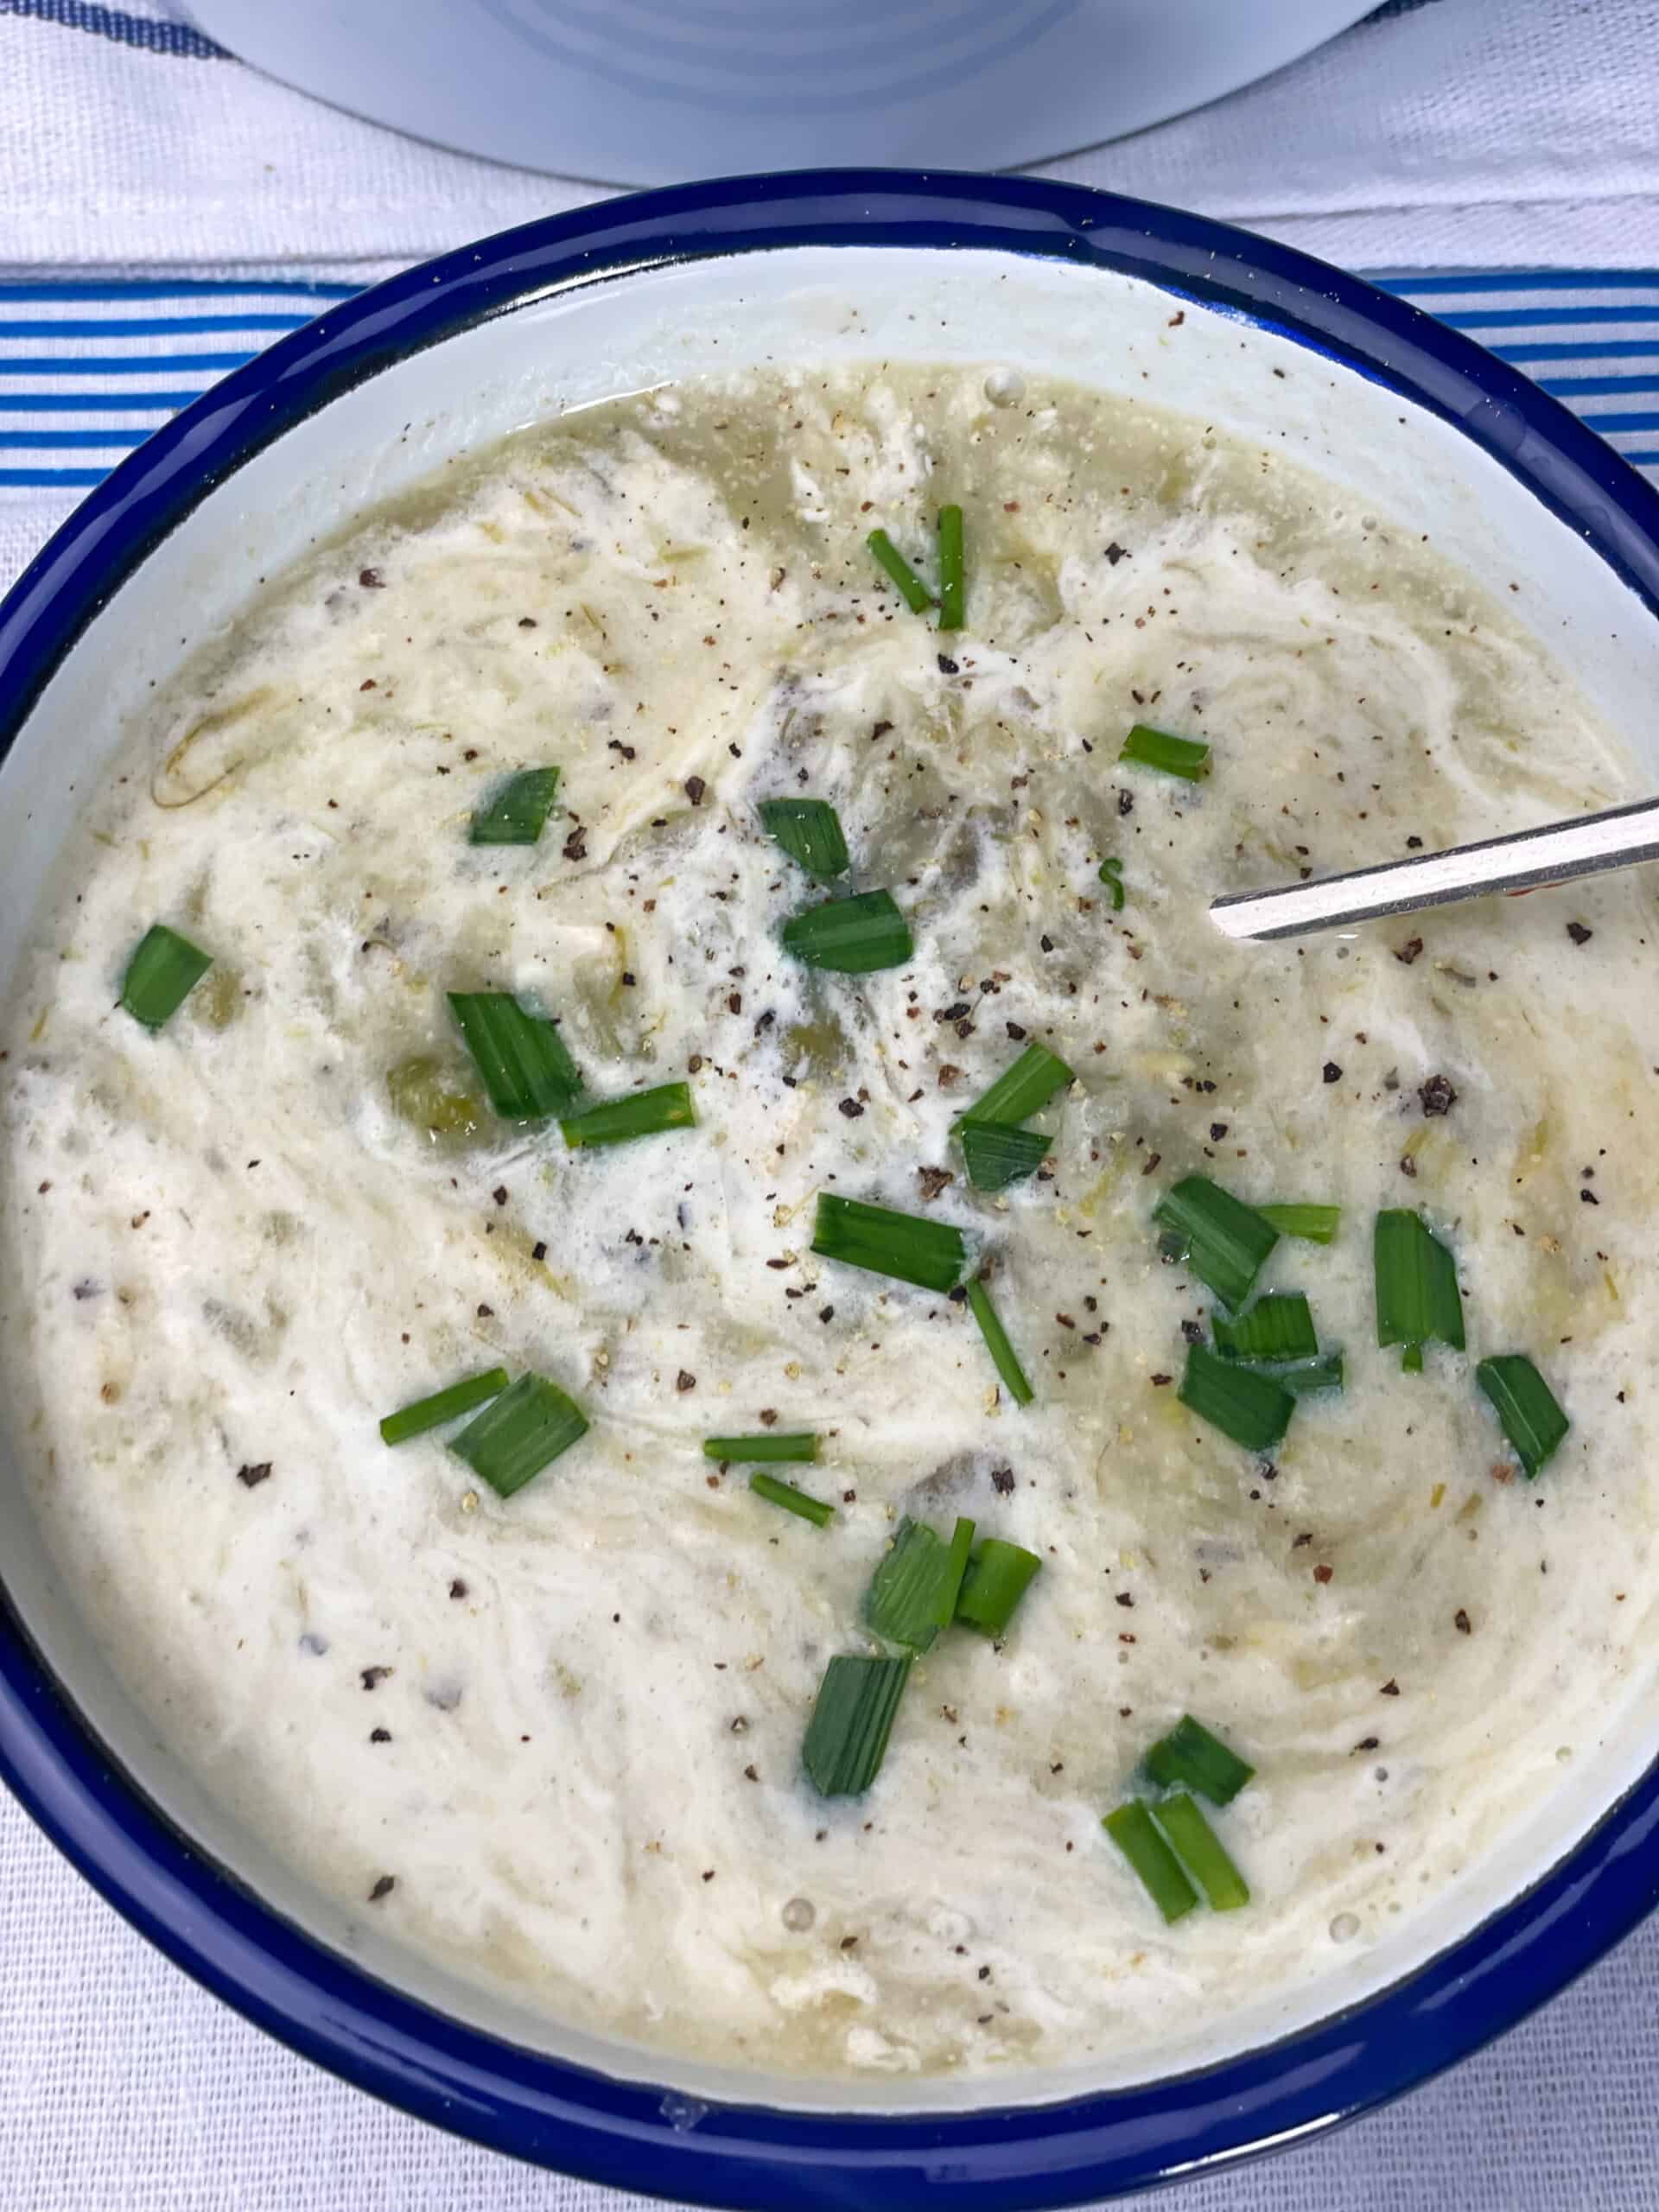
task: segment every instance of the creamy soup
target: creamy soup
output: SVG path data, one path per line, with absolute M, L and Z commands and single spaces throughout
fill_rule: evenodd
M 1206 917 L 1212 897 L 1495 833 L 1625 795 L 1618 747 L 1525 627 L 1550 610 L 1482 593 L 1346 494 L 1194 420 L 995 373 L 876 370 L 658 391 L 524 433 L 315 552 L 153 699 L 87 804 L 0 1031 L 0 1325 L 40 1516 L 79 1601 L 171 1746 L 258 1835 L 377 1929 L 545 2014 L 662 2049 L 827 2075 L 1159 2060 L 1193 2021 L 1309 1985 L 1459 1881 L 1652 1687 L 1656 1433 L 1651 1414 L 1654 1065 L 1647 893 L 1629 879 L 1292 944 L 1231 946 Z M 592 1103 L 683 1084 L 652 1132 L 607 1146 L 495 1109 L 446 995 L 513 993 Z M 1040 1564 L 1007 1618 L 944 1626 L 910 1662 L 870 1625 L 867 1593 L 906 1519 L 950 1543 L 960 1518 Z M 1255 1774 L 1193 1803 L 1249 1900 L 1173 1855 L 1196 1904 L 1170 1922 L 1102 1818 L 1160 1793 L 1146 1755 L 1190 1713 Z M 1340 1208 L 1328 1243 L 1281 1234 L 1252 1291 L 1306 1294 L 1325 1382 L 1225 1355 L 1242 1325 L 1216 1296 L 1211 1187 L 1245 1205 Z M 510 1495 L 487 1452 L 456 1453 L 476 1408 L 393 1446 L 378 1426 L 393 1409 L 494 1369 L 543 1377 L 588 1427 Z M 837 1654 L 894 1659 L 891 1738 L 867 1789 L 824 1796 L 802 1764 L 819 1686 Z M 1380 1345 L 1373 1234 L 1383 1211 L 1456 1274 L 1467 1347 Z M 813 1249 L 823 1193 L 959 1230 L 961 1266 L 923 1288 Z M 959 1120 L 1035 1044 L 1071 1076 L 1021 1115 L 1015 1179 L 976 1188 Z M 1523 1354 L 1572 1426 L 1534 1478 L 1475 1370 Z M 156 1029 L 118 1003 L 137 943 L 161 922 L 213 963 Z M 865 542 L 880 527 L 932 592 L 939 507 L 964 510 L 965 623 L 912 608 Z M 789 797 L 833 807 L 849 865 L 815 880 L 760 811 Z M 469 841 L 518 771 L 556 766 L 558 791 L 535 843 Z M 881 891 L 866 973 L 811 965 L 842 933 L 807 910 Z M 817 1458 L 766 1467 L 782 1504 L 709 1440 L 803 1434 Z M 1001 1367 L 963 1292 L 972 1278 L 1007 1333 Z

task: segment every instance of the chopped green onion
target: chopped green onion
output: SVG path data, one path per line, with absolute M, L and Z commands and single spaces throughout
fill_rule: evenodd
M 1404 1348 L 1402 1358 L 1402 1371 L 1411 1372 L 1422 1372 L 1424 1368 L 1424 1346 L 1419 1342 L 1407 1344 Z
M 810 1496 L 792 1484 L 760 1471 L 751 1475 L 749 1487 L 755 1495 L 821 1527 L 828 1525 L 836 1516 L 836 1506 Z
M 1411 1372 L 1421 1369 L 1421 1346 L 1434 1339 L 1459 1351 L 1465 1347 L 1465 1327 L 1454 1260 L 1448 1249 L 1430 1232 L 1418 1212 L 1397 1208 L 1378 1211 L 1374 1231 L 1374 1264 L 1378 1345 L 1402 1344 L 1408 1348 L 1404 1364 Z
M 939 1630 L 952 1619 L 973 1535 L 973 1523 L 958 1520 L 951 1543 L 948 1544 L 927 1524 L 906 1517 L 900 1523 L 892 1545 L 878 1564 L 863 1601 L 863 1619 L 878 1636 L 923 1653 L 930 1649 Z
M 469 841 L 474 845 L 534 846 L 538 842 L 556 798 L 561 771 L 556 766 L 523 770 L 499 788 L 484 807 L 474 811 L 470 821 Z
M 1494 1408 L 1504 1433 L 1529 1478 L 1536 1476 L 1567 1433 L 1571 1423 L 1533 1362 L 1526 1355 L 1513 1354 L 1484 1357 L 1476 1368 L 1476 1382 Z
M 1040 1557 L 1024 1548 L 1000 1539 L 986 1537 L 974 1552 L 956 1601 L 955 1618 L 995 1638 L 1004 1635 L 1024 1592 L 1042 1566 Z
M 954 1225 L 823 1192 L 818 1196 L 811 1249 L 816 1255 L 944 1294 L 957 1287 L 970 1263 L 963 1232 Z
M 503 1391 L 509 1382 L 506 1370 L 498 1367 L 466 1379 L 436 1393 L 410 1403 L 384 1417 L 378 1425 L 384 1443 L 396 1446 L 478 1407 Z
M 765 1433 L 751 1435 L 719 1436 L 704 1439 L 702 1448 L 705 1458 L 719 1462 L 733 1464 L 814 1462 L 817 1455 L 817 1437 L 815 1432 Z
M 1125 906 L 1126 892 L 1120 878 L 1123 861 L 1116 858 L 1109 858 L 1103 861 L 1098 869 L 1098 880 L 1109 890 L 1113 912 L 1121 912 Z
M 1006 1123 L 988 1123 L 969 1119 L 957 1126 L 969 1179 L 974 1188 L 994 1192 L 1031 1175 L 1040 1165 L 1052 1146 L 1050 1136 Z
M 938 1628 L 949 1628 L 956 1616 L 962 1585 L 969 1567 L 976 1527 L 972 1519 L 959 1516 L 956 1521 L 949 1549 L 948 1572 L 940 1579 L 935 1609 L 935 1623 Z
M 967 1286 L 968 1302 L 1001 1379 L 1017 1404 L 1022 1407 L 1031 1403 L 1034 1394 L 982 1281 L 977 1278 Z
M 1198 1904 L 1198 1896 L 1163 1836 L 1158 1831 L 1144 1802 L 1132 1799 L 1105 1816 L 1102 1823 L 1148 1892 L 1166 1923 L 1173 1923 Z
M 154 1032 L 162 1028 L 213 964 L 213 957 L 164 924 L 151 925 L 130 957 L 124 979 L 120 1003 L 141 1024 Z
M 1131 728 L 1119 754 L 1120 760 L 1151 766 L 1190 781 L 1198 781 L 1208 773 L 1210 747 L 1205 742 L 1186 740 L 1137 723 Z
M 1333 1239 L 1340 1222 L 1341 1208 L 1337 1205 L 1292 1203 L 1264 1205 L 1256 1211 L 1282 1235 L 1327 1246 Z
M 1172 1731 L 1154 1743 L 1147 1756 L 1146 1765 L 1151 1778 L 1164 1789 L 1193 1789 L 1217 1807 L 1228 1804 L 1254 1776 L 1255 1770 L 1191 1714 L 1185 1714 Z
M 939 578 L 938 627 L 941 630 L 956 630 L 963 627 L 965 614 L 965 568 L 963 509 L 953 504 L 940 509 L 938 525 Z
M 857 1795 L 868 1789 L 880 1770 L 912 1662 L 910 1653 L 895 1658 L 837 1654 L 827 1667 L 804 1742 L 803 1764 L 809 1777 L 822 1796 Z
M 1342 1390 L 1344 1382 L 1344 1353 L 1338 1349 L 1313 1358 L 1268 1370 L 1273 1380 L 1296 1399 L 1328 1390 Z
M 878 528 L 870 531 L 865 542 L 876 561 L 895 584 L 912 612 L 921 613 L 934 603 L 934 597 L 893 543 L 886 531 Z
M 448 994 L 449 1007 L 486 1088 L 493 1110 L 505 1120 L 540 1121 L 568 1112 L 579 1096 L 582 1082 L 553 1021 L 526 1011 L 511 994 L 493 992 L 452 993 Z
M 888 891 L 878 890 L 822 903 L 795 914 L 785 925 L 780 937 L 785 950 L 809 966 L 845 974 L 861 974 L 902 965 L 912 957 L 913 943 L 906 920 Z
M 1178 1395 L 1194 1413 L 1246 1449 L 1260 1454 L 1281 1441 L 1294 1410 L 1295 1398 L 1278 1380 L 1255 1368 L 1218 1356 L 1204 1344 L 1189 1346 L 1185 1368 Z
M 848 870 L 850 859 L 837 812 L 828 802 L 817 798 L 790 796 L 761 801 L 758 809 L 765 829 L 787 855 L 816 877 L 827 880 Z
M 1304 1360 L 1318 1353 L 1318 1341 L 1306 1296 L 1300 1293 L 1279 1293 L 1262 1296 L 1234 1320 L 1218 1313 L 1212 1319 L 1216 1350 L 1228 1357 L 1251 1363 Z
M 589 1425 L 576 1404 L 554 1382 L 531 1371 L 519 1377 L 450 1442 L 449 1447 L 504 1499 L 516 1492 L 586 1433 Z
M 1176 1183 L 1154 1209 L 1154 1220 L 1183 1240 L 1189 1267 L 1230 1309 L 1243 1306 L 1267 1256 L 1279 1239 L 1279 1231 L 1262 1214 L 1202 1175 L 1191 1175 Z
M 1054 1092 L 1074 1080 L 1073 1070 L 1040 1042 L 1033 1042 L 984 1094 L 966 1109 L 960 1120 L 981 1123 L 1018 1124 L 1040 1108 Z
M 690 1084 L 677 1081 L 591 1105 L 579 1114 L 561 1120 L 561 1128 L 566 1144 L 573 1148 L 609 1145 L 696 1125 Z
M 1249 1902 L 1249 1887 L 1192 1796 L 1179 1792 L 1155 1803 L 1151 1808 L 1154 1819 L 1198 1885 L 1212 1909 L 1224 1910 L 1240 1908 Z

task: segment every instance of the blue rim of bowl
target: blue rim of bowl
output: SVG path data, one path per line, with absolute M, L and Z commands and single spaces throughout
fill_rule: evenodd
M 752 2212 L 792 2205 L 891 2212 L 1031 2212 L 1106 2197 L 1301 2140 L 1414 2087 L 1518 2022 L 1596 1961 L 1659 1902 L 1659 1764 L 1650 1769 L 1549 1873 L 1411 1976 L 1338 2016 L 1203 2070 L 1052 2104 L 887 2117 L 688 2101 L 544 2056 L 456 2022 L 369 1975 L 271 1910 L 171 1824 L 103 1746 L 37 1653 L 15 1607 L 0 1587 L 0 1776 L 72 1863 L 142 1933 L 202 1985 L 298 2052 L 408 2112 L 489 2147 L 614 2187 Z M 233 373 L 149 439 L 79 507 L 0 605 L 0 760 L 61 657 L 149 550 L 219 480 L 328 400 L 387 365 L 529 298 L 675 262 L 818 245 L 988 249 L 1120 271 L 1287 336 L 1453 423 L 1573 529 L 1659 614 L 1659 496 L 1601 441 L 1528 379 L 1427 315 L 1333 268 L 1262 238 L 1178 210 L 1046 181 L 850 169 L 716 181 L 642 194 L 526 226 L 414 268 L 327 313 Z

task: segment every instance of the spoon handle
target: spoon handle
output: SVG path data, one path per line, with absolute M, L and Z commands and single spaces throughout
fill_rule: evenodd
M 1659 858 L 1659 799 L 1649 799 L 1582 817 L 1348 873 L 1218 899 L 1210 907 L 1211 919 L 1233 939 L 1266 940 L 1290 937 L 1498 893 L 1513 893 Z

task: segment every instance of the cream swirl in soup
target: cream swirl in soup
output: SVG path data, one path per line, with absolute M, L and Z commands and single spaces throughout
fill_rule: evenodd
M 1491 601 L 1422 543 L 1307 473 L 1151 407 L 967 371 L 869 371 L 675 388 L 586 411 L 498 446 L 279 577 L 127 732 L 63 861 L 0 1033 L 0 1324 L 39 1514 L 79 1604 L 177 1755 L 311 1880 L 419 1951 L 550 2016 L 652 2046 L 811 2075 L 925 2073 L 1099 2059 L 1146 2069 L 1199 2017 L 1305 1986 L 1461 1881 L 1650 1686 L 1655 1615 L 1651 906 L 1630 880 L 1291 944 L 1235 946 L 1206 918 L 1213 896 L 1499 832 L 1625 795 L 1618 750 L 1544 648 L 1548 607 Z M 948 1545 L 962 1519 L 988 1574 L 988 1540 L 1040 1563 L 1015 1605 L 977 1628 L 950 1614 L 908 1662 L 868 1592 L 907 1520 Z M 509 1493 L 496 1443 L 455 1453 L 481 1403 L 393 1446 L 378 1427 L 396 1408 L 493 1370 L 539 1376 L 588 1424 Z M 1147 1754 L 1188 1714 L 1255 1773 L 1193 1804 L 1249 1901 L 1172 1843 Z M 830 1746 L 863 1787 L 825 1796 L 802 1762 L 819 1689 L 837 1656 L 894 1662 L 887 1743 Z M 1421 1370 L 1378 1339 L 1378 1215 L 1445 1255 L 1466 1345 L 1424 1308 Z M 514 995 L 557 1111 L 510 1112 L 450 1012 L 449 993 Z M 838 1258 L 823 1197 L 893 1208 L 959 1261 L 926 1287 Z M 1281 1232 L 1224 1298 L 1209 1206 L 1337 1208 L 1327 1242 Z M 119 1002 L 135 945 L 159 922 L 213 963 L 154 1029 Z M 1535 1478 L 1477 1368 L 1516 1355 L 1572 1424 Z M 965 622 L 913 610 L 866 544 L 879 528 L 932 594 L 939 508 L 964 512 Z M 1064 1065 L 1019 1143 L 957 1124 L 1033 1045 Z M 806 798 L 835 810 L 849 865 L 817 880 L 769 828 L 765 802 Z M 1102 1818 L 1135 1800 L 1198 1903 L 1171 1922 Z M 468 830 L 521 771 L 556 767 L 558 787 L 535 842 L 476 843 Z M 627 1142 L 572 1144 L 560 1115 L 684 1084 L 684 1103 Z M 1296 1395 L 1294 1330 L 1249 1358 L 1253 1299 L 1304 1294 L 1324 1384 Z M 808 1520 L 705 1440 L 796 1435 L 816 1452 L 763 1471 L 831 1510 Z M 804 912 L 886 892 L 861 972 L 812 964 L 852 939 Z M 1185 741 L 1173 774 L 1132 727 Z M 1007 1332 L 999 1367 L 968 1297 Z

